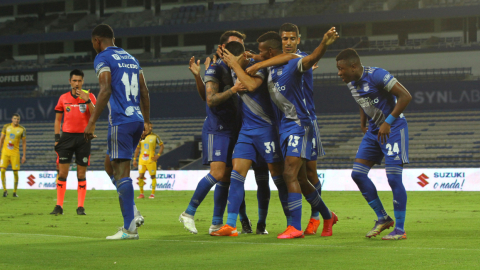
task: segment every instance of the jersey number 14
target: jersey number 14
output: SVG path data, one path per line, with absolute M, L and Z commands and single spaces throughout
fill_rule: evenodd
M 125 87 L 126 97 L 127 101 L 131 101 L 133 99 L 134 103 L 136 100 L 137 95 L 138 97 L 138 76 L 136 73 L 132 73 L 132 75 L 131 84 L 129 81 L 129 77 L 128 75 L 125 71 L 121 79 Z

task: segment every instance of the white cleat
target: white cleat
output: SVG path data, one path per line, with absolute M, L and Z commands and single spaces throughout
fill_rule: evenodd
M 184 211 L 179 217 L 179 221 L 183 223 L 185 229 L 187 230 L 193 234 L 197 234 L 198 232 L 195 226 L 194 217 L 194 216 L 187 214 Z
M 136 225 L 136 227 L 141 227 L 144 223 L 144 218 L 140 213 L 136 207 L 136 204 L 134 207 L 134 221 Z
M 212 224 L 209 229 L 209 234 L 211 234 L 213 232 L 218 231 L 222 226 L 223 228 L 223 224 L 215 225 Z
M 111 236 L 107 236 L 106 239 L 109 240 L 138 240 L 139 238 L 136 228 L 134 232 L 124 229 L 126 228 L 120 227 L 119 228 L 117 232 L 117 233 Z

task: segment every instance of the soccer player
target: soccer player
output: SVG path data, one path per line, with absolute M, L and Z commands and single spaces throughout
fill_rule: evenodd
M 57 202 L 53 211 L 49 214 L 58 215 L 63 215 L 63 206 L 66 189 L 66 183 L 73 154 L 75 153 L 75 161 L 77 165 L 77 171 L 78 187 L 77 185 L 78 200 L 77 215 L 86 215 L 84 205 L 86 193 L 86 171 L 90 160 L 91 142 L 84 139 L 83 132 L 87 124 L 91 114 L 95 107 L 96 99 L 94 95 L 88 91 L 82 89 L 84 78 L 84 74 L 81 70 L 75 69 L 70 72 L 69 82 L 71 86 L 71 91 L 61 95 L 55 108 L 56 116 L 54 127 L 55 137 L 55 150 L 57 154 L 57 161 L 59 171 L 57 175 Z M 62 134 L 60 136 L 60 130 L 62 123 L 63 118 Z
M 233 160 L 233 170 L 231 176 L 231 181 L 230 190 L 228 198 L 229 203 L 227 224 L 223 226 L 220 230 L 211 233 L 212 236 L 239 236 L 236 227 L 236 223 L 240 206 L 245 194 L 244 186 L 245 178 L 249 169 L 253 163 L 257 163 L 257 157 L 262 157 L 268 164 L 273 179 L 281 177 L 283 170 L 283 164 L 279 145 L 277 129 L 265 79 L 266 75 L 266 70 L 259 70 L 253 78 L 247 75 L 244 70 L 249 66 L 253 65 L 253 60 L 247 58 L 243 44 L 236 42 L 229 42 L 225 47 L 223 60 L 227 63 L 232 70 L 232 75 L 235 86 L 241 85 L 241 89 L 245 88 L 247 92 L 236 92 L 240 98 L 240 109 L 242 113 L 242 127 L 236 144 L 234 149 Z M 257 225 L 264 234 L 268 234 L 265 229 L 266 223 L 263 221 Z
M 219 58 L 206 69 L 205 76 L 205 85 L 199 74 L 199 63 L 192 57 L 189 67 L 195 78 L 198 91 L 201 97 L 207 104 L 207 116 L 202 130 L 203 158 L 204 165 L 210 165 L 210 173 L 200 181 L 186 211 L 180 215 L 179 219 L 187 230 L 194 234 L 198 233 L 193 219 L 198 207 L 208 193 L 212 186 L 216 184 L 214 195 L 214 211 L 212 223 L 209 229 L 209 234 L 223 227 L 223 216 L 226 207 L 232 167 L 231 156 L 236 139 L 238 130 L 235 102 L 232 97 L 237 89 L 233 85 L 229 67 Z M 259 209 L 268 209 L 270 190 L 268 186 L 268 172 L 262 169 L 255 172 L 257 184 L 262 186 L 262 198 L 259 202 Z M 220 44 L 226 44 L 232 41 L 243 43 L 245 35 L 237 31 L 232 30 L 224 32 L 220 38 Z M 242 225 L 242 233 L 252 233 L 251 224 L 246 213 L 244 203 L 241 204 L 240 217 Z
M 138 239 L 137 227 L 143 223 L 143 218 L 136 209 L 134 202 L 134 193 L 132 181 L 130 177 L 130 161 L 144 131 L 149 129 L 145 123 L 150 123 L 150 100 L 142 68 L 137 60 L 122 48 L 116 47 L 113 29 L 109 25 L 99 24 L 92 32 L 92 44 L 94 49 L 98 53 L 94 61 L 94 66 L 100 85 L 100 89 L 96 108 L 91 116 L 84 133 L 86 141 L 94 138 L 95 124 L 108 102 L 109 113 L 109 127 L 107 140 L 108 150 L 114 177 L 111 181 L 115 183 L 119 197 L 124 223 L 117 233 L 106 238 L 111 240 Z
M 303 90 L 303 73 L 312 68 L 314 64 L 318 62 L 325 52 L 327 47 L 339 37 L 333 27 L 324 36 L 322 42 L 311 55 L 292 60 L 286 64 L 270 67 L 268 80 L 270 97 L 275 105 L 274 110 L 279 124 L 280 144 L 285 161 L 283 177 L 287 185 L 289 208 L 292 219 L 291 223 L 284 232 L 277 237 L 281 239 L 303 238 L 304 234 L 300 227 L 302 202 L 301 191 L 305 194 L 307 201 L 320 212 L 325 212 L 330 217 L 324 221 L 331 227 L 338 219 L 335 214 L 328 209 L 315 188 L 306 181 L 306 159 L 310 157 L 314 140 L 312 131 L 313 127 L 312 121 L 305 103 L 306 96 Z M 279 34 L 271 31 L 258 38 L 260 55 L 264 60 L 282 54 L 282 40 Z
M 394 231 L 382 238 L 384 240 L 393 240 L 406 239 L 404 225 L 406 212 L 407 194 L 402 181 L 403 165 L 409 163 L 408 156 L 408 125 L 403 113 L 412 98 L 410 94 L 404 86 L 386 70 L 376 67 L 363 66 L 357 52 L 353 49 L 345 49 L 336 56 L 338 75 L 347 85 L 354 99 L 359 104 L 361 126 L 364 136 L 356 155 L 353 167 L 352 177 L 365 199 L 376 214 L 378 218 L 373 229 L 366 234 L 368 238 L 378 235 L 384 230 L 395 225 Z M 387 179 L 393 193 L 393 202 L 396 224 L 385 210 L 378 196 L 376 188 L 368 176 L 368 173 L 375 163 L 380 165 L 384 156 Z M 365 125 L 367 118 L 369 123 L 368 129 Z
M 143 140 L 141 140 L 135 151 L 133 161 L 133 166 L 139 168 L 139 179 L 140 195 L 136 198 L 140 199 L 144 199 L 144 190 L 143 188 L 145 184 L 145 172 L 148 171 L 151 177 L 152 183 L 151 185 L 152 187 L 151 195 L 149 196 L 150 200 L 155 198 L 156 181 L 157 161 L 161 155 L 164 149 L 163 142 L 158 135 L 152 132 L 153 123 L 148 123 L 148 132 Z M 158 154 L 155 153 L 157 146 L 161 147 Z M 139 156 L 139 161 L 137 164 L 136 157 Z
M 21 161 L 21 165 L 26 162 L 26 129 L 20 125 L 20 115 L 15 113 L 12 117 L 12 123 L 5 124 L 1 132 L 0 141 L 1 157 L 0 162 L 1 178 L 4 191 L 3 193 L 3 197 L 7 197 L 8 195 L 6 183 L 6 170 L 10 164 L 13 171 L 14 177 L 14 188 L 13 197 L 18 197 L 17 193 L 18 181 L 19 180 L 18 173 L 20 169 L 20 152 L 19 147 L 20 141 L 22 141 L 23 153 Z

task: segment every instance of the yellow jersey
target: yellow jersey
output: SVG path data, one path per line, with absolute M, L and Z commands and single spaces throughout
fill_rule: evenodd
M 163 145 L 163 142 L 158 135 L 153 132 L 146 136 L 144 140 L 141 140 L 137 148 L 140 148 L 139 163 L 140 164 L 144 165 L 152 163 L 152 157 L 156 154 L 155 152 L 157 144 L 159 146 Z
M 26 137 L 26 130 L 23 126 L 19 125 L 16 127 L 12 127 L 14 126 L 10 123 L 4 125 L 1 134 L 3 134 L 5 137 L 3 144 L 2 151 L 2 155 L 20 155 L 19 148 L 20 140 L 21 140 Z

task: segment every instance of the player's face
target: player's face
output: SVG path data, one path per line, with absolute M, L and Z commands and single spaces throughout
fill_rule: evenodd
M 344 60 L 339 60 L 341 61 L 337 61 L 338 76 L 346 83 L 348 83 L 355 80 L 355 66 Z
M 100 40 L 97 38 L 92 38 L 92 43 L 94 50 L 98 53 L 96 54 L 100 53 L 101 50 L 100 45 Z
M 16 116 L 13 116 L 12 119 L 12 123 L 14 126 L 18 126 L 20 122 L 20 117 Z
M 234 36 L 230 36 L 227 41 L 227 43 L 234 41 L 238 42 L 242 44 L 244 44 L 244 43 L 243 39 L 241 39 L 238 37 Z
M 148 125 L 149 128 L 148 133 L 151 133 L 153 129 L 153 125 L 152 124 Z
M 284 53 L 292 53 L 296 52 L 298 44 L 300 44 L 300 38 L 298 37 L 296 32 L 287 32 L 283 31 L 281 35 L 282 41 L 282 49 Z
M 83 77 L 81 76 L 76 75 L 72 75 L 72 76 L 69 80 L 71 87 L 73 90 L 77 90 L 77 89 L 81 90 L 83 85 Z
M 264 60 L 270 59 L 271 58 L 270 53 L 270 51 L 267 45 L 263 42 L 262 41 L 259 45 L 258 50 L 259 48 L 259 53 L 260 57 Z

